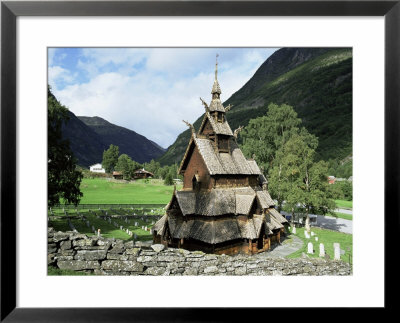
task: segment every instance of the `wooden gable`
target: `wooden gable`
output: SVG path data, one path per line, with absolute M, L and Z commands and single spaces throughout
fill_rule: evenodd
M 183 186 L 184 189 L 194 189 L 193 184 L 193 179 L 196 178 L 196 184 L 197 188 L 203 187 L 204 188 L 208 187 L 209 177 L 210 179 L 209 173 L 204 160 L 195 144 L 193 144 L 193 148 L 189 150 L 189 154 L 186 156 L 184 173 Z
M 205 113 L 205 115 L 199 130 L 199 135 L 209 136 L 215 134 L 214 130 L 211 124 L 208 119 L 207 115 Z

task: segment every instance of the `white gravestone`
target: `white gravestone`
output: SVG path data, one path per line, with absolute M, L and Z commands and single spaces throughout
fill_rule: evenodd
M 308 244 L 308 248 L 307 253 L 312 254 L 313 254 L 313 245 L 310 241 Z
M 310 236 L 308 232 L 306 231 L 304 231 L 305 237 L 305 238 L 310 239 Z
M 311 232 L 311 236 L 314 236 L 316 234 L 313 232 Z
M 340 260 L 340 243 L 334 243 L 334 259 L 336 260 Z
M 315 241 L 318 241 L 318 237 L 315 237 Z
M 324 244 L 322 243 L 320 243 L 320 246 L 319 257 L 324 257 L 325 255 Z
M 97 236 L 100 237 L 100 234 L 101 230 L 99 228 L 97 231 Z
M 294 234 L 296 234 L 296 227 L 293 227 L 292 232 Z

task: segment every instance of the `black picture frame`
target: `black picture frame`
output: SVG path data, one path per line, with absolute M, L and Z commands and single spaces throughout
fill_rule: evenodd
M 382 16 L 385 20 L 385 177 L 385 233 L 385 309 L 392 309 L 393 299 L 388 296 L 392 287 L 396 285 L 398 275 L 395 271 L 395 266 L 391 266 L 392 258 L 387 255 L 395 254 L 395 243 L 390 242 L 391 238 L 399 233 L 399 179 L 399 154 L 400 69 L 400 0 L 362 1 L 274 1 L 262 0 L 260 1 L 61 1 L 1 1 L 1 8 L 1 237 L 1 318 L 1 322 L 147 322 L 236 321 L 243 318 L 244 309 L 220 308 L 207 309 L 179 308 L 179 300 L 176 308 L 92 308 L 16 308 L 16 273 L 16 164 L 17 160 L 16 151 L 16 20 L 18 16 Z M 265 309 L 251 309 L 251 315 L 266 315 Z M 159 297 L 168 297 L 167 293 Z M 267 314 L 271 315 L 270 308 Z

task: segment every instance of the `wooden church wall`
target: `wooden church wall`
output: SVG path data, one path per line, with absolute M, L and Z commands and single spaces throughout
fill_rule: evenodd
M 199 152 L 197 147 L 194 147 L 194 149 L 187 166 L 184 174 L 183 189 L 192 189 L 192 180 L 195 175 L 199 175 L 200 180 L 201 184 L 201 188 L 208 188 L 210 177 L 208 171 L 204 162 Z

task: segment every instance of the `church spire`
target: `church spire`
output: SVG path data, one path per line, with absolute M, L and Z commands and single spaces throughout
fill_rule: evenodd
M 215 78 L 211 94 L 213 95 L 213 97 L 213 99 L 215 98 L 219 98 L 220 93 L 221 95 L 221 90 L 219 85 L 217 77 L 218 71 L 218 61 L 217 59 L 219 55 L 217 54 L 216 53 L 216 57 L 215 74 Z M 214 96 L 218 96 L 216 97 L 214 97 Z

